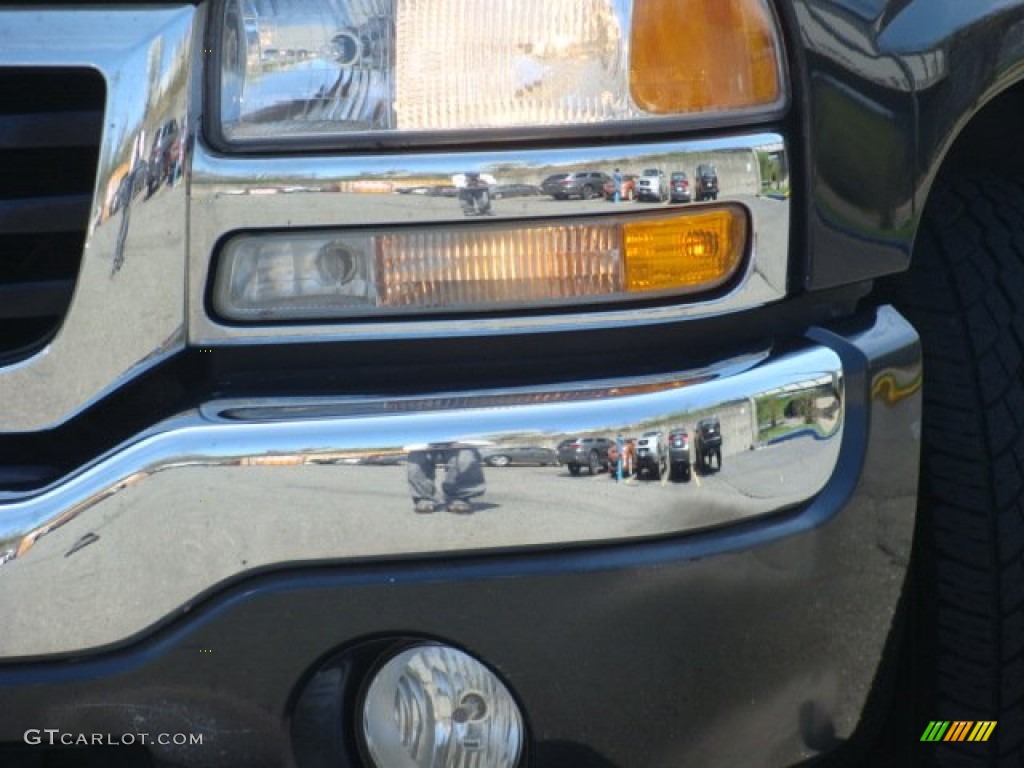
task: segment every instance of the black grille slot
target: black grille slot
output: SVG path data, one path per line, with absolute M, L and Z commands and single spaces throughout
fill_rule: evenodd
M 0 67 L 0 365 L 28 355 L 54 334 L 66 313 L 79 269 L 91 205 L 102 128 L 105 85 L 100 73 L 86 69 L 29 69 Z

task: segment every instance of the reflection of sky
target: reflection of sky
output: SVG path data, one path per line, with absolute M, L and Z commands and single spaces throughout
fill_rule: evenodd
M 597 164 L 604 165 L 619 161 L 641 165 L 647 162 L 643 147 L 633 146 L 621 148 L 623 157 L 619 158 L 611 157 L 607 147 L 531 151 L 530 166 L 534 167 L 548 165 L 561 166 L 576 166 L 583 168 Z M 779 136 L 772 134 L 762 134 L 751 137 L 714 139 L 688 143 L 683 151 L 679 151 L 679 145 L 662 143 L 649 145 L 649 157 L 659 157 L 676 151 L 681 157 L 692 153 L 734 150 L 749 150 L 751 146 L 775 144 L 779 143 Z M 490 156 L 486 153 L 466 156 L 466 169 L 481 168 L 490 168 L 508 163 L 508 154 Z M 425 158 L 423 164 L 417 167 L 416 173 L 445 173 L 451 170 L 451 155 L 443 154 L 434 158 Z M 406 171 L 395 168 L 397 175 Z
M 889 0 L 834 0 L 838 5 L 851 11 L 863 19 L 870 20 L 875 18 L 881 13 L 888 1 Z
M 165 44 L 164 38 L 156 37 L 144 51 L 139 51 L 140 66 L 124 66 L 119 72 L 115 88 L 122 93 L 154 93 L 158 98 L 166 94 L 177 71 L 174 63 L 180 59 L 182 53 L 181 46 L 173 47 Z M 146 100 L 133 99 L 120 101 L 119 107 L 128 109 L 122 122 L 131 137 L 142 127 L 143 121 L 149 107 Z M 147 142 L 152 141 L 152 136 L 147 136 Z
M 953 30 L 963 28 L 973 21 L 1019 5 L 1019 0 L 990 0 L 984 4 L 968 0 L 926 0 L 912 3 L 894 17 L 879 38 L 883 49 L 901 53 L 922 52 L 935 48 Z
M 404 176 L 448 175 L 453 172 L 453 157 L 449 149 L 441 148 L 434 152 L 423 151 L 417 154 L 414 168 L 398 166 L 399 159 L 392 155 L 362 156 L 356 161 L 337 157 L 299 156 L 287 158 L 265 158 L 260 161 L 261 172 L 268 177 L 276 174 L 293 178 L 342 180 L 348 178 L 400 178 Z M 608 147 L 572 148 L 531 150 L 528 163 L 522 165 L 531 169 L 570 166 L 583 168 L 599 163 L 602 167 L 621 161 L 635 162 L 639 166 L 656 157 L 731 150 L 750 150 L 751 146 L 777 145 L 782 141 L 778 135 L 765 133 L 740 137 L 686 142 L 664 142 L 616 146 L 615 151 L 620 157 L 613 156 Z M 503 167 L 515 166 L 516 154 L 494 150 L 490 152 L 467 152 L 460 154 L 460 171 L 495 171 Z M 217 173 L 226 181 L 235 176 L 236 170 L 231 164 L 216 162 Z
M 669 389 L 657 393 L 605 401 L 614 409 L 614 417 L 602 427 L 595 424 L 595 400 L 559 403 L 558 424 L 552 424 L 549 434 L 569 434 L 584 431 L 592 433 L 617 430 L 625 425 L 653 423 L 675 419 L 684 420 L 692 414 L 722 407 L 726 404 L 744 402 L 749 397 L 757 397 L 780 386 L 802 383 L 843 370 L 838 356 L 830 349 L 816 348 L 804 354 L 775 359 L 767 366 L 756 367 L 749 371 L 730 376 L 725 372 L 725 378 L 698 386 Z M 530 409 L 523 409 L 523 422 L 527 422 L 532 416 Z M 651 414 L 658 412 L 660 406 L 661 414 L 652 420 Z

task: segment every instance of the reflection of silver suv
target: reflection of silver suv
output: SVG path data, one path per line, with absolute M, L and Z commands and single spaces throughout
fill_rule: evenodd
M 637 442 L 637 454 L 636 458 L 637 478 L 645 472 L 649 473 L 654 479 L 660 479 L 668 470 L 668 445 L 664 433 L 657 431 L 648 431 Z
M 665 202 L 668 198 L 668 188 L 664 172 L 653 168 L 644 170 L 641 176 L 637 179 L 635 189 L 637 199 L 643 201 Z
M 588 200 L 602 195 L 605 185 L 611 178 L 602 172 L 584 171 L 579 172 L 554 174 L 545 179 L 540 185 L 542 192 L 559 200 L 564 200 L 574 196 L 584 200 Z
M 609 467 L 608 450 L 614 443 L 610 439 L 598 437 L 568 438 L 560 442 L 557 448 L 558 461 L 562 464 L 567 465 L 569 472 L 573 475 L 579 475 L 583 467 L 587 467 L 590 474 L 595 475 L 600 471 Z

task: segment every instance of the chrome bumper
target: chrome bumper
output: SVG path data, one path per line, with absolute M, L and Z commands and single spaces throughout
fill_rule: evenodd
M 845 504 L 860 476 L 866 450 L 916 456 L 920 366 L 916 334 L 895 311 L 883 307 L 871 328 L 845 339 L 816 329 L 803 350 L 780 356 L 750 356 L 710 370 L 647 379 L 414 398 L 212 402 L 159 425 L 75 475 L 36 495 L 9 499 L 0 509 L 0 591 L 5 615 L 0 658 L 72 653 L 120 643 L 177 614 L 223 583 L 256 570 L 301 563 L 444 555 L 528 547 L 551 547 L 667 536 L 735 523 L 798 508 L 816 497 L 827 500 L 831 515 Z M 647 431 L 688 427 L 709 413 L 720 417 L 723 433 L 723 469 L 685 482 L 645 480 L 616 482 L 617 472 L 574 476 L 563 466 L 486 467 L 484 494 L 472 500 L 472 514 L 414 514 L 410 480 L 414 452 L 432 449 L 438 462 L 459 452 L 486 457 L 518 447 L 553 449 L 562 438 L 582 436 L 635 437 Z M 867 431 L 871 407 L 887 409 L 887 446 Z M 438 503 L 442 500 L 442 468 L 437 468 Z

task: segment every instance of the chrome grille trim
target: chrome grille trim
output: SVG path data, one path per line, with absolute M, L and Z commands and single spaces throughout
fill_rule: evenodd
M 123 9 L 0 9 L 0 67 L 90 68 L 98 71 L 108 85 L 96 180 L 86 195 L 65 204 L 86 214 L 88 223 L 78 281 L 63 324 L 52 340 L 30 357 L 0 369 L 0 432 L 35 431 L 55 427 L 184 345 L 186 191 L 183 176 L 149 186 L 155 138 L 162 123 L 172 119 L 189 130 L 188 102 L 194 42 L 198 37 L 202 14 L 191 6 Z M 25 217 L 39 218 L 45 211 L 7 208 L 0 216 L 20 227 Z M 41 125 L 37 137 L 42 144 L 52 140 L 53 126 Z M 15 124 L 0 141 L 27 129 Z M 69 131 L 80 122 L 71 114 Z

